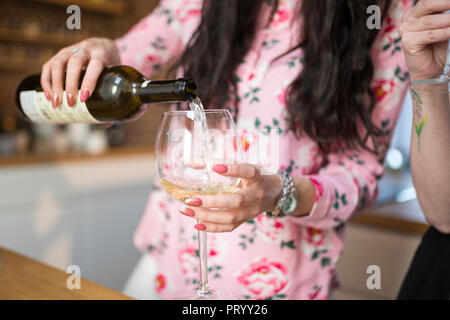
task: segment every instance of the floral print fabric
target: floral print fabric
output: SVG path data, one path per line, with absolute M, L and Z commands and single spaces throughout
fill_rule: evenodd
M 378 156 L 363 150 L 346 150 L 346 152 L 330 154 L 327 159 L 320 153 L 317 144 L 305 135 L 298 140 L 287 128 L 284 91 L 302 69 L 302 52 L 299 48 L 273 62 L 274 58 L 296 45 L 297 35 L 302 22 L 293 25 L 294 11 L 300 1 L 284 0 L 280 5 L 269 25 L 261 28 L 256 37 L 254 44 L 237 71 L 239 103 L 238 125 L 244 152 L 249 154 L 266 142 L 270 132 L 279 135 L 277 169 L 289 170 L 293 176 L 310 178 L 316 187 L 315 205 L 307 217 L 269 218 L 262 214 L 242 225 L 231 233 L 208 234 L 208 259 L 211 287 L 232 292 L 244 299 L 326 299 L 334 284 L 336 263 L 343 250 L 345 222 L 361 209 L 374 203 L 377 196 L 377 180 L 383 173 L 383 160 L 406 92 L 408 75 L 397 29 L 402 13 L 412 5 L 412 0 L 394 0 L 372 50 L 375 73 L 372 86 L 377 102 L 373 114 L 373 122 L 383 129 L 384 135 L 378 138 L 383 152 Z M 198 285 L 198 254 L 195 221 L 178 213 L 179 204 L 161 190 L 156 182 L 143 217 L 135 234 L 134 242 L 137 247 L 155 257 L 160 271 L 152 284 L 163 298 L 170 298 L 179 291 L 194 290 Z M 142 20 L 121 38 L 116 40 L 123 64 L 130 65 L 149 76 L 163 65 L 180 56 L 192 33 L 198 25 L 201 17 L 202 0 L 163 0 L 153 13 Z M 256 152 L 258 160 L 271 158 Z M 265 167 L 274 163 L 256 163 Z

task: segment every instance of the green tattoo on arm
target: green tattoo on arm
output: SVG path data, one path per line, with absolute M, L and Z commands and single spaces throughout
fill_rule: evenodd
M 423 102 L 421 98 L 417 92 L 415 90 L 411 89 L 411 91 L 413 96 L 414 112 L 414 120 L 413 122 L 415 130 L 418 140 L 418 152 L 420 152 L 420 138 L 424 127 L 427 121 L 427 116 L 428 115 L 423 112 Z

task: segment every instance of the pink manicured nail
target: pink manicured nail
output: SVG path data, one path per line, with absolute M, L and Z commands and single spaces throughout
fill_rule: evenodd
M 183 209 L 179 209 L 179 212 L 187 216 L 192 217 L 196 214 L 195 213 L 192 209 L 188 208 L 181 208 Z
M 86 101 L 88 99 L 89 95 L 89 90 L 85 88 L 85 89 L 82 90 L 80 96 L 80 102 L 82 102 L 82 103 Z
M 193 227 L 196 228 L 198 230 L 204 231 L 206 228 L 206 226 L 202 224 L 198 224 Z
M 53 97 L 53 102 L 52 104 L 53 108 L 57 108 L 57 107 L 59 104 L 59 98 L 57 94 L 55 93 Z
M 228 167 L 226 165 L 220 164 L 216 164 L 218 165 L 214 165 L 212 168 L 213 171 L 218 173 L 221 174 L 226 173 L 228 171 Z
M 184 201 L 189 205 L 194 206 L 198 206 L 202 205 L 202 200 L 200 198 L 194 197 L 195 198 L 190 198 Z
M 51 101 L 50 95 L 49 94 L 47 90 L 44 90 L 44 94 L 47 100 L 50 101 Z
M 74 98 L 72 94 L 70 93 L 68 93 L 67 96 L 67 101 L 69 106 L 72 107 L 74 106 Z

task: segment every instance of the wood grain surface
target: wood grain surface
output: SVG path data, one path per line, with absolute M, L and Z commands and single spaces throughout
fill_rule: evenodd
M 123 294 L 85 279 L 81 278 L 81 288 L 69 290 L 66 286 L 66 282 L 70 274 L 44 264 L 35 260 L 6 249 L 0 247 L 0 299 L 33 300 L 47 299 L 64 300 L 131 300 L 131 298 Z

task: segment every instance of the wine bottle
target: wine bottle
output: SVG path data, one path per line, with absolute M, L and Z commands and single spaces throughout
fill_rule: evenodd
M 126 66 L 112 66 L 104 69 L 97 81 L 96 88 L 85 102 L 80 102 L 79 94 L 73 107 L 69 106 L 65 92 L 61 104 L 55 108 L 52 107 L 52 102 L 47 100 L 40 82 L 40 74 L 30 75 L 20 83 L 16 92 L 16 103 L 19 111 L 24 118 L 36 123 L 55 123 L 62 124 L 79 122 L 80 123 L 98 123 L 119 122 L 136 119 L 146 111 L 148 104 L 181 101 L 191 101 L 197 97 L 197 86 L 192 79 L 181 78 L 174 80 L 154 81 L 146 80 L 144 76 L 132 67 Z M 84 70 L 79 78 L 83 80 Z

